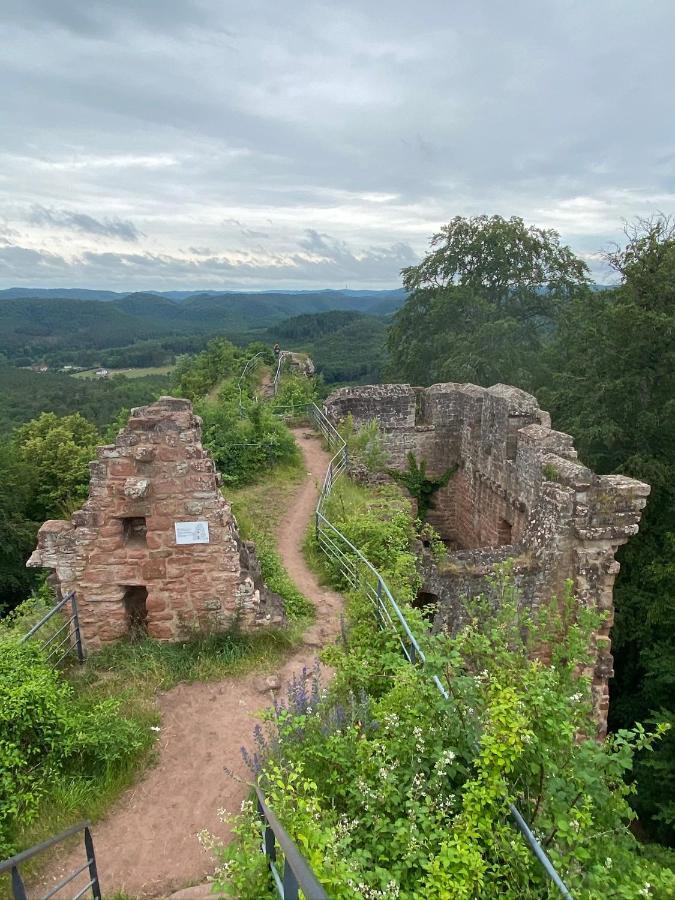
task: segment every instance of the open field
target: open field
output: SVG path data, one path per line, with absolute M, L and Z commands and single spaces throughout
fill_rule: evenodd
M 121 374 L 129 378 L 137 378 L 154 375 L 165 375 L 170 373 L 173 368 L 172 364 L 165 366 L 160 366 L 141 368 L 126 368 L 116 369 L 108 368 L 109 376 Z M 93 369 L 76 373 L 72 377 L 79 378 L 96 378 L 96 369 Z

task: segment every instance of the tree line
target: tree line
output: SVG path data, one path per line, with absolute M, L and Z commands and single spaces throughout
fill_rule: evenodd
M 616 277 L 614 286 L 599 290 L 592 285 L 587 265 L 562 243 L 557 232 L 527 226 L 520 218 L 456 217 L 432 238 L 430 251 L 420 264 L 403 270 L 403 282 L 410 296 L 395 316 L 388 335 L 388 379 L 426 385 L 442 381 L 513 384 L 533 393 L 552 414 L 554 427 L 571 433 L 583 461 L 601 474 L 622 473 L 648 482 L 653 487 L 638 535 L 619 553 L 621 572 L 616 582 L 613 645 L 616 673 L 611 685 L 610 725 L 615 731 L 641 721 L 675 721 L 672 702 L 675 671 L 675 227 L 662 215 L 627 227 L 625 244 L 605 256 Z M 675 836 L 675 736 L 672 729 L 653 753 L 645 754 L 637 767 L 639 790 L 636 801 L 642 824 L 652 836 L 671 844 Z

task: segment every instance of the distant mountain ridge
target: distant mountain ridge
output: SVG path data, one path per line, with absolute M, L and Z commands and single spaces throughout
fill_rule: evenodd
M 21 366 L 41 359 L 64 360 L 63 352 L 70 354 L 66 361 L 82 364 L 82 351 L 97 351 L 134 345 L 142 342 L 192 337 L 202 341 L 213 335 L 222 334 L 240 342 L 262 337 L 277 324 L 295 316 L 340 311 L 354 311 L 379 316 L 391 315 L 405 302 L 405 290 L 372 291 L 231 292 L 223 293 L 201 292 L 178 298 L 155 292 L 141 292 L 117 295 L 112 292 L 101 292 L 97 300 L 88 291 L 71 290 L 77 296 L 63 296 L 64 291 L 46 288 L 37 296 L 29 296 L 29 289 L 12 289 L 0 292 L 0 351 Z M 173 341 L 173 348 L 182 353 L 194 345 Z M 12 291 L 19 291 L 19 296 L 11 296 Z
M 133 295 L 158 296 L 179 302 L 198 296 L 281 296 L 324 295 L 337 297 L 380 298 L 399 296 L 405 299 L 405 292 L 403 288 L 397 289 L 374 290 L 366 289 L 271 290 L 251 291 L 227 290 L 159 291 L 152 290 L 139 292 L 130 291 L 122 292 L 103 290 L 72 288 L 33 288 L 14 287 L 0 290 L 0 299 L 27 299 L 48 298 L 102 301 L 114 301 Z

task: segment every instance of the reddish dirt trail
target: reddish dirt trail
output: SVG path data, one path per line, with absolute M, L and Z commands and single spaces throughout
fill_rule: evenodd
M 303 538 L 314 513 L 318 491 L 330 458 L 316 437 L 299 428 L 293 432 L 304 456 L 307 475 L 297 488 L 279 532 L 279 551 L 295 585 L 317 606 L 317 616 L 298 649 L 274 672 L 259 672 L 218 682 L 180 685 L 160 697 L 161 727 L 158 764 L 122 796 L 106 818 L 95 825 L 93 832 L 100 879 L 106 896 L 121 892 L 133 898 L 166 897 L 183 886 L 203 881 L 213 869 L 213 859 L 200 847 L 196 834 L 203 829 L 227 840 L 229 829 L 218 819 L 219 808 L 236 814 L 248 789 L 224 774 L 225 765 L 243 778 L 251 776 L 241 760 L 240 747 L 251 743 L 251 733 L 261 711 L 270 704 L 270 692 L 261 691 L 265 675 L 278 675 L 283 689 L 293 675 L 313 666 L 319 648 L 330 642 L 338 633 L 342 597 L 320 586 L 301 555 Z M 82 861 L 80 850 L 67 853 L 35 889 L 46 889 Z M 195 889 L 194 896 L 204 896 Z

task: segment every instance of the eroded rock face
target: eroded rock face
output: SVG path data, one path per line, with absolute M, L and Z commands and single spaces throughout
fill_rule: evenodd
M 439 572 L 429 557 L 423 562 L 424 590 L 439 600 L 434 627 L 461 628 L 464 598 L 491 591 L 486 580 L 495 564 L 509 557 L 517 560 L 515 571 L 523 602 L 534 608 L 562 593 L 570 580 L 578 603 L 604 612 L 607 618 L 593 639 L 595 661 L 588 674 L 592 680 L 595 713 L 601 735 L 605 733 L 609 698 L 608 681 L 612 674 L 610 631 L 613 619 L 613 585 L 619 566 L 614 553 L 637 532 L 650 487 L 646 484 L 624 476 L 599 476 L 578 461 L 571 436 L 551 429 L 550 415 L 538 407 L 536 398 L 515 387 L 500 385 L 484 388 L 468 384 L 445 383 L 417 389 L 407 385 L 378 385 L 339 389 L 327 398 L 324 409 L 335 424 L 351 413 L 357 426 L 376 418 L 393 467 L 405 468 L 408 451 L 426 461 L 430 476 L 440 475 L 450 466 L 459 465 L 458 473 L 434 496 L 435 508 L 428 517 L 451 549 L 446 570 Z
M 89 651 L 128 635 L 131 628 L 142 629 L 157 640 L 182 640 L 194 627 L 224 630 L 236 622 L 244 628 L 281 623 L 283 616 L 282 599 L 268 591 L 263 583 L 253 544 L 241 542 L 230 507 L 219 492 L 219 477 L 207 452 L 201 445 L 201 423 L 188 400 L 164 397 L 152 405 L 132 410 L 128 425 L 120 432 L 114 445 L 98 447 L 96 460 L 91 463 L 89 499 L 69 520 L 50 520 L 40 528 L 37 547 L 27 565 L 52 569 L 62 593 L 77 591 L 83 639 Z

